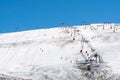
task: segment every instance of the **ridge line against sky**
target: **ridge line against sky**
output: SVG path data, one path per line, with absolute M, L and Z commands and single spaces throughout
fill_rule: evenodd
M 47 28 L 59 26 L 66 25 L 80 25 L 83 21 L 87 23 L 100 23 L 105 22 L 120 23 L 120 4 L 119 6 L 120 0 L 0 0 L 0 33 L 14 32 L 19 29 L 20 31 L 25 30 L 29 30 L 39 28 Z

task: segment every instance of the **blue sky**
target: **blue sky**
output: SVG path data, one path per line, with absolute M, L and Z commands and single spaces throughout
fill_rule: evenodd
M 88 23 L 96 23 L 107 22 L 120 23 L 120 0 L 0 0 L 0 33 L 7 32 L 13 32 L 17 30 L 24 31 L 22 30 L 27 30 L 39 28 L 46 28 L 59 26 L 64 25 L 80 25 L 82 21 L 84 21 Z M 63 23 L 65 24 L 60 24 Z

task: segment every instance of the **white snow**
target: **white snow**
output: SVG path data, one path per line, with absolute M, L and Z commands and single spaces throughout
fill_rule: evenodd
M 12 33 L 0 34 L 0 73 L 3 73 L 12 76 L 23 78 L 23 79 L 28 78 L 35 80 L 41 80 L 39 79 L 46 80 L 83 80 L 80 75 L 80 71 L 79 70 L 74 68 L 74 63 L 78 57 L 81 61 L 83 59 L 82 56 L 76 55 L 77 53 L 78 55 L 81 47 L 81 43 L 80 40 L 81 40 L 83 36 L 85 39 L 89 40 L 91 45 L 102 55 L 104 61 L 108 63 L 109 67 L 110 65 L 114 74 L 120 74 L 120 67 L 119 69 L 120 63 L 120 36 L 120 26 L 116 24 L 92 24 L 90 25 L 79 26 L 67 27 L 56 28 L 46 29 L 35 30 L 19 32 Z M 89 51 L 87 46 L 85 49 Z M 72 39 L 75 38 L 75 40 Z

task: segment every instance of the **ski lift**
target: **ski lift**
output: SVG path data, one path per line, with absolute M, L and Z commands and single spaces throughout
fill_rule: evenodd
M 85 39 L 86 38 L 82 38 L 81 42 L 81 46 L 80 55 L 85 59 L 83 60 L 77 60 L 75 64 L 77 64 L 73 67 L 77 67 L 75 68 L 80 69 L 81 73 L 81 75 L 84 75 L 88 78 L 93 78 L 93 77 L 98 79 L 98 77 L 104 76 L 108 76 L 110 74 L 107 74 L 108 72 L 111 73 L 111 68 L 105 63 L 107 62 L 104 62 L 101 55 L 97 53 L 95 49 L 90 45 L 90 41 Z M 88 47 L 91 49 L 91 53 L 90 55 L 88 51 L 86 51 L 84 53 L 83 49 L 87 43 Z M 97 74 L 97 77 L 96 76 Z
M 78 61 L 76 62 L 77 66 L 77 68 L 81 69 L 82 70 L 90 71 L 90 70 L 98 68 L 99 70 L 100 65 L 104 63 L 103 58 L 102 60 L 102 56 L 95 52 L 95 49 L 90 45 L 90 41 L 85 39 L 86 38 L 82 38 L 81 43 L 81 50 L 80 51 L 81 55 L 84 59 L 85 60 Z M 86 54 L 84 54 L 83 49 L 83 47 L 86 47 L 83 45 L 87 44 L 88 46 L 91 50 L 91 53 L 93 54 L 89 54 L 88 51 L 85 51 Z M 87 55 L 87 56 L 84 55 L 88 54 Z
M 88 68 L 90 68 L 89 66 L 94 66 L 94 67 L 90 67 L 92 68 L 98 67 L 101 63 L 105 63 L 104 62 L 102 58 L 103 57 L 96 53 L 92 55 L 91 54 L 89 58 L 86 58 L 82 53 L 82 55 L 85 60 L 77 61 L 76 64 L 77 64 L 79 69 L 83 69 L 88 70 Z

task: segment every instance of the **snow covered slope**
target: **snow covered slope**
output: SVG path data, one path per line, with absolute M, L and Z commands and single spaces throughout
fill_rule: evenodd
M 79 70 L 74 67 L 73 67 L 76 60 L 77 59 L 83 60 L 82 56 L 76 55 L 77 53 L 78 55 L 81 48 L 81 42 L 80 42 L 83 37 L 90 41 L 90 43 L 102 56 L 105 62 L 108 62 L 108 65 L 112 67 L 112 72 L 119 75 L 120 73 L 120 67 L 119 69 L 120 63 L 120 52 L 119 54 L 120 48 L 120 25 L 118 24 L 90 24 L 92 25 L 77 26 L 69 27 L 69 26 L 58 28 L 45 29 L 35 30 L 21 32 L 2 34 L 0 34 L 0 73 L 7 74 L 7 75 L 21 78 L 25 79 L 40 80 L 86 80 L 86 78 L 80 75 L 80 70 Z M 88 47 L 86 46 L 85 50 L 89 51 Z M 119 76 L 116 78 L 119 78 L 120 80 Z

